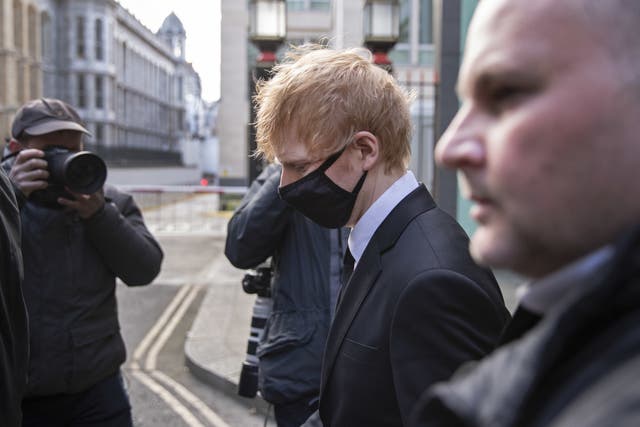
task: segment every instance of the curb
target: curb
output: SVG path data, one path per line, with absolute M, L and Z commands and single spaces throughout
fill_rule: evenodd
M 186 342 L 184 351 L 185 355 L 185 365 L 193 375 L 201 381 L 218 390 L 224 393 L 235 400 L 241 403 L 249 409 L 254 409 L 259 413 L 266 416 L 270 410 L 270 404 L 263 399 L 259 394 L 254 398 L 245 398 L 238 395 L 237 390 L 238 385 L 229 379 L 206 368 L 196 361 L 190 354 L 188 341 Z

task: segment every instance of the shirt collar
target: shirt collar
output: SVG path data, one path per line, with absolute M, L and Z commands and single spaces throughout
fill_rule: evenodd
M 354 226 L 349 236 L 348 245 L 356 264 L 357 264 L 374 233 L 389 214 L 405 197 L 420 185 L 411 171 L 407 171 L 404 175 L 394 182 L 367 210 Z
M 517 293 L 519 304 L 528 310 L 540 315 L 546 314 L 562 301 L 572 290 L 576 284 L 587 282 L 594 276 L 594 272 L 598 271 L 612 259 L 615 251 L 613 246 L 609 245 L 589 254 L 584 257 L 548 276 L 537 281 L 523 285 L 518 289 Z

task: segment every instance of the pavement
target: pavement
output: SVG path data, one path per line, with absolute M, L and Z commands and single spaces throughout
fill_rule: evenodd
M 244 293 L 241 286 L 241 280 L 246 271 L 234 268 L 223 254 L 224 234 L 222 231 L 212 236 L 216 243 L 207 255 L 208 265 L 200 271 L 194 283 L 208 287 L 191 329 L 187 335 L 184 349 L 187 366 L 194 375 L 208 384 L 233 396 L 237 396 L 237 387 L 242 363 L 245 359 L 249 329 L 255 297 Z M 518 276 L 502 271 L 495 271 L 496 277 L 502 289 L 507 307 L 513 312 L 515 305 L 515 287 L 523 281 Z M 255 399 L 238 398 L 246 401 L 246 403 L 266 412 L 267 404 L 259 396 Z
M 186 366 L 197 378 L 262 413 L 268 413 L 268 404 L 258 396 L 254 400 L 237 396 L 237 386 L 242 364 L 245 359 L 253 306 L 255 296 L 246 294 L 242 289 L 241 281 L 246 271 L 234 268 L 224 256 L 224 246 L 226 235 L 226 224 L 230 215 L 218 215 L 208 218 L 210 225 L 209 229 L 186 234 L 156 231 L 156 235 L 165 249 L 165 265 L 157 281 L 162 283 L 189 284 L 201 287 L 206 290 L 191 328 L 187 333 L 184 348 Z M 152 229 L 159 224 L 151 224 Z

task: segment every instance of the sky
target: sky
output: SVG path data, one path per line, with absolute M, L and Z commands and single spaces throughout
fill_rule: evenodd
M 160 27 L 165 18 L 173 11 L 183 23 L 186 33 L 186 59 L 193 64 L 194 68 L 200 75 L 202 86 L 202 97 L 208 101 L 213 101 L 218 99 L 220 95 L 220 0 L 117 0 L 120 4 L 131 12 L 138 20 L 155 33 Z

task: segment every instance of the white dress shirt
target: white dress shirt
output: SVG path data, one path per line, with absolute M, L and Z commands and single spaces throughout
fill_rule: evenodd
M 411 171 L 407 171 L 404 175 L 394 182 L 367 210 L 354 226 L 348 238 L 348 245 L 355 262 L 356 266 L 374 233 L 393 209 L 409 194 L 420 185 Z

